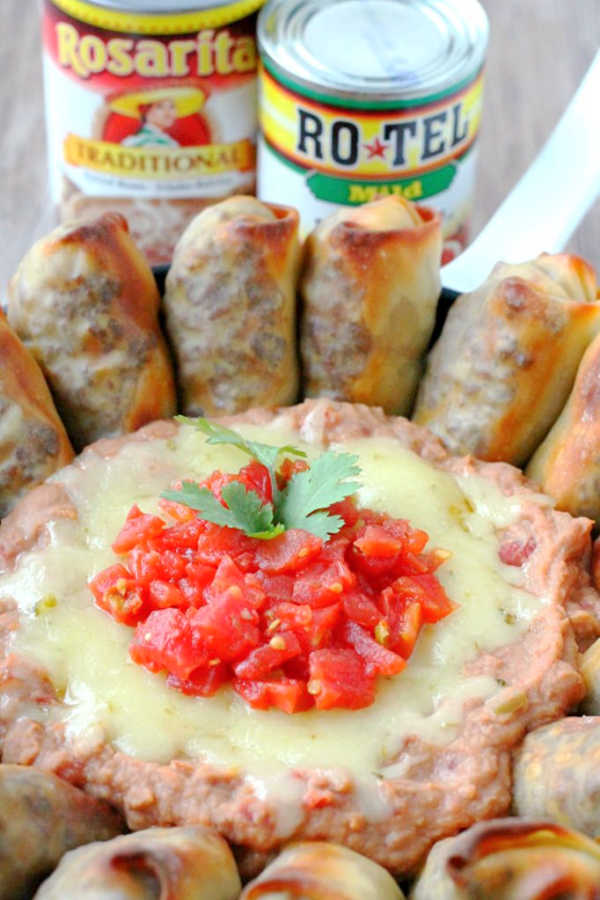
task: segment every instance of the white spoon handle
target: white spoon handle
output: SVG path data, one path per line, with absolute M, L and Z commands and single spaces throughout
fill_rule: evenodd
M 540 253 L 560 251 L 600 192 L 600 50 L 563 115 L 537 157 L 500 206 L 477 238 L 459 257 L 442 268 L 442 282 L 444 286 L 462 292 L 473 290 L 483 282 L 497 261 L 520 262 L 535 257 Z

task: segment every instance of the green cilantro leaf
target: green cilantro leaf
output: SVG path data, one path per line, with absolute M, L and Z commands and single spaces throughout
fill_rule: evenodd
M 266 539 L 274 537 L 284 530 L 283 526 L 273 524 L 273 504 L 263 504 L 257 493 L 251 490 L 247 491 L 241 482 L 233 482 L 223 487 L 222 496 L 228 507 L 223 506 L 207 487 L 199 487 L 195 482 L 183 481 L 181 489 L 162 492 L 161 497 L 181 503 L 198 511 L 201 518 L 222 526 L 239 529 L 251 536 Z
M 273 492 L 273 503 L 264 503 L 255 491 L 249 490 L 240 482 L 234 481 L 226 485 L 221 492 L 227 507 L 223 506 L 208 489 L 189 481 L 183 482 L 182 488 L 176 491 L 166 491 L 161 496 L 188 506 L 198 511 L 201 518 L 219 525 L 240 529 L 252 538 L 271 539 L 287 529 L 297 528 L 311 532 L 325 541 L 343 527 L 343 518 L 326 512 L 329 506 L 346 498 L 358 490 L 359 483 L 350 479 L 360 474 L 357 455 L 327 451 L 317 458 L 307 470 L 293 474 L 283 491 L 278 491 L 276 475 L 279 458 L 284 453 L 306 458 L 306 453 L 290 445 L 278 447 L 247 440 L 236 432 L 202 418 L 193 419 L 183 416 L 176 416 L 178 421 L 194 426 L 208 436 L 208 443 L 233 445 L 264 465 L 269 471 Z
M 221 425 L 209 421 L 203 417 L 193 418 L 180 415 L 175 417 L 177 421 L 194 426 L 207 435 L 209 444 L 229 444 L 246 453 L 266 467 L 270 473 L 273 498 L 277 503 L 279 492 L 275 475 L 277 467 L 277 461 L 282 454 L 294 455 L 305 458 L 307 453 L 290 445 L 278 447 L 248 440 L 233 430 Z
M 357 455 L 327 451 L 317 458 L 307 470 L 294 474 L 282 493 L 277 512 L 279 520 L 285 525 L 286 529 L 297 528 L 309 531 L 325 540 L 332 534 L 337 533 L 343 525 L 343 521 L 339 516 L 331 515 L 323 511 L 333 503 L 339 502 L 354 493 L 360 486 L 358 482 L 346 480 L 360 474 Z
M 242 483 L 234 481 L 223 487 L 221 493 L 230 510 L 235 516 L 240 524 L 236 526 L 252 537 L 259 537 L 263 539 L 271 538 L 284 531 L 284 526 L 273 522 L 274 510 L 272 503 L 264 504 L 255 490 L 247 490 Z
M 208 436 L 208 444 L 230 444 L 245 452 L 269 469 L 273 470 L 280 455 L 287 454 L 305 458 L 307 453 L 290 445 L 278 447 L 248 440 L 236 432 L 224 426 L 213 423 L 204 418 L 191 418 L 180 415 L 176 417 L 177 421 L 192 425 Z

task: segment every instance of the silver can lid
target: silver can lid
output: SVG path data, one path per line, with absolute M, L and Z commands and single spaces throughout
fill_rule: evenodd
M 488 19 L 478 0 L 270 0 L 259 15 L 258 32 L 259 48 L 264 61 L 272 63 L 278 73 L 288 76 L 302 85 L 337 95 L 367 95 L 375 99 L 417 99 L 443 91 L 474 75 L 484 61 L 489 31 Z

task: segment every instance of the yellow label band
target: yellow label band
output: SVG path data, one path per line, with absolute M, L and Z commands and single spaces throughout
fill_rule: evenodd
M 474 141 L 480 124 L 483 80 L 481 74 L 461 91 L 437 101 L 419 107 L 369 111 L 344 109 L 306 97 L 282 86 L 262 67 L 260 73 L 261 95 L 260 122 L 264 137 L 274 150 L 294 165 L 328 174 L 377 179 L 413 175 L 444 167 L 464 154 Z
M 216 28 L 244 18 L 255 12 L 264 4 L 265 0 L 238 0 L 203 10 L 162 14 L 127 12 L 102 8 L 83 0 L 51 0 L 55 7 L 81 22 L 104 29 L 126 33 L 153 34 L 186 34 L 202 28 Z
M 65 163 L 110 175 L 147 180 L 151 182 L 172 180 L 199 175 L 211 175 L 232 171 L 251 171 L 255 165 L 255 146 L 248 138 L 229 144 L 216 144 L 194 147 L 168 148 L 152 147 L 136 148 L 82 138 L 70 133 L 66 138 L 63 146 Z

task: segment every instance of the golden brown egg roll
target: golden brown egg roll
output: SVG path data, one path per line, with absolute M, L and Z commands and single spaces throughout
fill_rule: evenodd
M 569 394 L 583 353 L 600 329 L 600 308 L 594 270 L 577 256 L 543 254 L 534 261 L 517 265 L 497 264 L 486 282 L 476 291 L 460 296 L 452 306 L 440 337 L 428 357 L 427 370 L 420 387 L 413 419 L 420 424 L 426 425 L 442 439 L 451 452 L 462 454 L 470 453 L 485 460 L 523 464 L 537 447 L 558 416 Z
M 93 798 L 55 776 L 27 767 L 0 764 L 0 900 L 28 900 L 42 879 L 51 872 L 66 852 L 90 841 L 105 841 L 123 832 L 124 826 L 120 816 L 104 802 Z
M 1 310 L 0 313 L 0 519 L 8 513 L 18 498 L 26 491 L 72 460 L 73 451 L 63 424 L 59 417 L 42 372 L 30 353 L 10 328 Z
M 238 900 L 241 884 L 232 854 L 227 844 L 220 836 L 201 825 L 193 826 L 149 829 L 101 843 L 93 843 L 66 854 L 54 874 L 43 883 L 35 896 L 35 900 L 138 900 Z
M 27 252 L 9 286 L 8 320 L 40 365 L 49 384 L 62 419 L 77 451 L 102 436 L 131 432 L 149 421 L 173 415 L 176 403 L 173 373 L 167 347 L 158 325 L 159 295 L 151 269 L 129 234 L 126 220 L 117 213 L 108 213 L 93 221 L 83 221 L 62 225 Z
M 290 208 L 264 204 L 250 196 L 235 196 L 204 210 L 191 222 L 178 242 L 167 279 L 164 299 L 168 332 L 175 357 L 183 410 L 188 415 L 237 413 L 254 406 L 286 405 L 296 401 L 298 386 L 298 365 L 296 347 L 296 286 L 299 267 L 298 212 Z
M 242 893 L 240 900 L 328 900 L 365 900 L 369 898 L 380 900 L 402 900 L 404 895 L 390 874 L 382 867 L 366 857 L 340 845 L 324 842 L 304 842 L 288 845 L 265 869 L 258 878 L 247 885 Z
M 557 508 L 569 512 L 575 516 L 585 516 L 600 522 L 600 334 L 587 349 L 580 363 L 573 388 L 566 404 L 550 431 L 529 462 L 526 474 L 541 485 L 543 491 L 554 498 Z
M 600 806 L 596 787 L 600 765 L 600 717 L 592 716 L 566 717 L 529 733 L 515 757 L 513 796 L 513 804 L 516 814 L 531 817 L 549 817 L 566 827 L 575 828 L 592 837 L 600 837 Z
M 388 414 L 409 413 L 422 371 L 423 357 L 433 330 L 440 285 L 441 228 L 439 216 L 431 210 L 413 205 L 400 196 L 389 196 L 352 210 L 342 209 L 321 222 L 307 238 L 301 286 L 303 305 L 301 320 L 301 349 L 303 364 L 305 397 L 321 396 L 382 407 Z
M 506 818 L 479 823 L 456 837 L 443 840 L 435 844 L 410 895 L 411 900 L 495 900 L 592 900 L 600 895 L 600 846 L 585 836 L 550 822 Z

